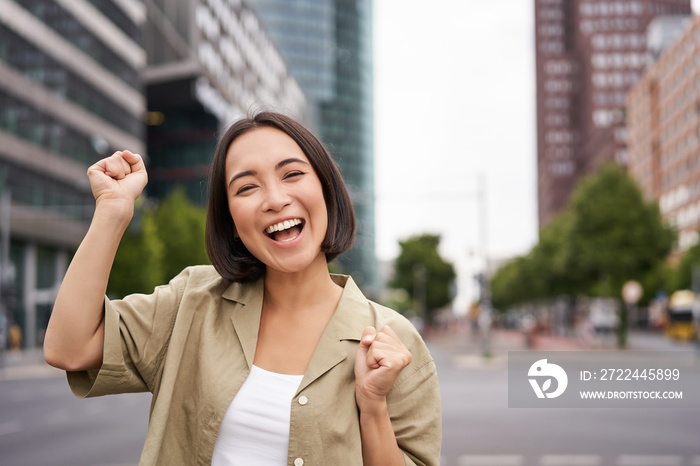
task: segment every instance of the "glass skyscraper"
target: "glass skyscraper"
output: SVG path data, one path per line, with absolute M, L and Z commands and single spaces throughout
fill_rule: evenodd
M 145 147 L 142 117 L 146 109 L 141 83 L 140 71 L 146 63 L 146 52 L 140 44 L 147 8 L 138 0 L 73 0 L 68 2 L 52 0 L 0 0 L 0 198 L 0 257 L 0 313 L 21 328 L 24 346 L 40 346 L 53 303 L 70 257 L 87 230 L 95 203 L 86 174 L 88 167 L 114 150 L 126 148 L 144 155 Z
M 371 0 L 250 0 L 251 4 L 310 101 L 311 115 L 315 131 L 328 147 L 339 166 L 350 191 L 357 214 L 358 226 L 355 247 L 339 259 L 341 268 L 352 275 L 369 293 L 376 292 L 377 278 L 374 239 L 374 185 L 373 118 L 372 21 Z

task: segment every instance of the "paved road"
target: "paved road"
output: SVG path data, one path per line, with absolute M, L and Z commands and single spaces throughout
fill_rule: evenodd
M 79 401 L 70 393 L 64 375 L 47 368 L 30 368 L 19 381 L 14 377 L 0 381 L 0 466 L 109 466 L 137 464 L 145 435 L 151 394 L 142 394 L 105 397 Z
M 438 366 L 443 400 L 443 466 L 512 466 L 541 465 L 558 466 L 581 465 L 645 466 L 700 465 L 700 409 L 508 409 L 507 350 L 504 340 L 513 337 L 517 343 L 517 336 L 502 338 L 493 358 L 486 360 L 480 356 L 477 344 L 438 339 L 432 341 L 431 350 Z M 645 336 L 636 342 L 650 349 L 668 350 L 693 349 L 662 341 L 660 337 Z
M 700 409 L 588 409 L 511 409 L 507 407 L 506 350 L 518 348 L 520 340 L 517 335 L 503 335 L 494 342 L 493 355 L 487 364 L 479 354 L 479 344 L 461 334 L 448 338 L 432 338 L 428 340 L 439 370 L 443 403 L 443 466 L 523 466 L 536 465 L 565 466 L 576 465 L 653 466 L 700 465 Z M 79 401 L 70 394 L 63 374 L 47 367 L 34 364 L 0 373 L 0 466 L 125 466 L 137 463 L 145 434 L 150 398 L 147 394 L 113 396 Z M 656 349 L 682 349 L 653 337 L 644 343 Z M 559 344 L 572 350 L 572 342 L 547 340 L 548 350 Z

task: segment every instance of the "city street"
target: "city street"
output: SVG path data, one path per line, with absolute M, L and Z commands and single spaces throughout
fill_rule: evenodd
M 109 466 L 137 464 L 146 431 L 150 398 L 150 394 L 111 396 L 78 401 L 70 392 L 64 374 L 57 370 L 33 368 L 21 380 L 0 380 L 0 466 Z
M 507 349 L 520 349 L 520 334 L 502 333 L 492 341 L 492 358 L 483 359 L 478 342 L 462 331 L 427 338 L 438 367 L 443 399 L 443 442 L 442 465 L 453 466 L 547 465 L 552 466 L 587 465 L 652 466 L 700 465 L 700 409 L 508 409 Z M 0 371 L 0 466 L 124 466 L 137 464 L 146 428 L 150 396 L 146 394 L 115 396 L 80 401 L 73 397 L 61 372 L 35 363 Z M 673 345 L 656 336 L 638 337 L 635 341 L 647 348 L 692 350 L 691 346 Z M 544 349 L 576 349 L 573 340 L 543 341 Z
M 547 465 L 551 466 L 594 465 L 647 466 L 700 465 L 700 409 L 508 409 L 507 353 L 496 351 L 490 360 L 483 359 L 474 344 L 460 345 L 444 339 L 442 344 L 432 343 L 431 349 L 439 369 L 443 407 L 443 466 L 488 466 Z M 666 344 L 660 336 L 645 339 L 646 347 L 678 350 L 679 346 Z M 577 349 L 570 346 L 566 350 Z

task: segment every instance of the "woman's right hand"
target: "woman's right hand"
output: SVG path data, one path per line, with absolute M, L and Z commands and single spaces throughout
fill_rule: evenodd
M 113 155 L 97 162 L 88 169 L 88 176 L 93 194 L 96 200 L 97 205 L 104 203 L 113 204 L 117 206 L 122 205 L 128 209 L 133 209 L 133 205 L 147 183 L 147 174 L 142 157 L 129 151 L 116 151 Z

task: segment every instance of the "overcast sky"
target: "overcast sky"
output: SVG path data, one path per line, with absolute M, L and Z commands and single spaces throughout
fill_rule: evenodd
M 462 291 L 457 306 L 466 306 L 473 272 L 481 266 L 479 260 L 484 241 L 480 237 L 480 218 L 477 195 L 480 175 L 486 188 L 486 247 L 490 257 L 499 258 L 525 253 L 537 239 L 535 97 L 532 2 L 525 0 L 491 0 L 487 1 L 435 0 L 429 3 L 415 0 L 375 0 L 375 151 L 377 207 L 376 213 L 377 253 L 380 259 L 392 259 L 399 253 L 398 241 L 414 234 L 428 232 L 443 235 L 442 254 L 458 266 Z
M 443 239 L 442 253 L 458 267 L 460 292 L 456 304 L 457 311 L 465 308 L 473 293 L 472 274 L 482 267 L 481 252 L 485 247 L 490 258 L 501 259 L 526 253 L 537 241 L 536 168 L 536 133 L 533 0 L 434 0 L 429 3 L 416 0 L 374 0 L 375 85 L 376 245 L 379 259 L 394 259 L 399 252 L 398 241 L 411 235 L 425 232 L 440 233 Z M 477 195 L 480 175 L 486 188 L 486 241 L 480 240 L 480 218 Z M 693 0 L 694 9 L 697 13 L 700 0 Z

